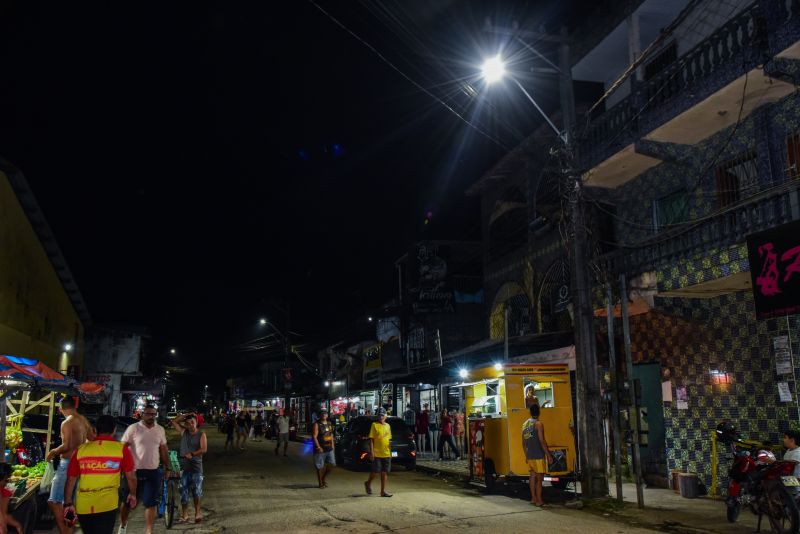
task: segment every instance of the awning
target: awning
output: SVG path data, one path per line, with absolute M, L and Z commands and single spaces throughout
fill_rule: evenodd
M 491 379 L 484 379 L 480 381 L 470 382 L 465 383 L 451 384 L 450 387 L 470 387 L 470 386 L 486 384 L 494 382 L 498 382 L 501 378 L 493 378 Z

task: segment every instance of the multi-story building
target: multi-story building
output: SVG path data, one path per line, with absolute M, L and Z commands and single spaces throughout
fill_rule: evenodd
M 4 353 L 37 359 L 57 370 L 80 377 L 84 359 L 84 330 L 92 323 L 87 308 L 50 228 L 23 174 L 7 161 L 0 159 L 0 242 L 2 246 L 0 257 L 0 344 Z
M 636 367 L 633 377 L 640 380 L 648 434 L 641 447 L 646 470 L 663 481 L 672 469 L 699 473 L 711 483 L 711 434 L 719 421 L 732 420 L 748 437 L 780 442 L 781 432 L 798 420 L 796 373 L 775 367 L 775 349 L 788 337 L 794 354 L 800 348 L 796 342 L 797 318 L 788 314 L 757 320 L 749 271 L 763 267 L 749 264 L 746 237 L 800 218 L 797 168 L 800 125 L 800 97 L 796 89 L 800 43 L 800 12 L 795 2 L 764 0 L 755 2 L 701 2 L 682 12 L 685 2 L 669 3 L 669 15 L 677 18 L 666 36 L 607 104 L 608 108 L 577 131 L 587 201 L 606 224 L 594 224 L 591 231 L 597 242 L 598 281 L 627 275 L 631 289 L 624 297 L 631 302 L 631 344 Z M 623 25 L 622 35 L 611 34 L 572 68 L 574 77 L 610 82 L 606 66 L 626 63 L 644 48 L 637 40 L 644 32 L 644 20 L 668 3 L 645 1 Z M 629 46 L 614 46 L 627 35 Z
M 800 97 L 796 89 L 800 43 L 800 11 L 796 3 L 780 0 L 675 2 L 643 1 L 584 49 L 572 61 L 572 78 L 618 88 L 599 106 L 579 118 L 573 130 L 577 168 L 581 170 L 593 256 L 592 271 L 597 316 L 604 314 L 603 288 L 607 281 L 616 287 L 620 275 L 627 276 L 634 377 L 640 382 L 646 437 L 639 438 L 644 465 L 652 482 L 665 482 L 671 469 L 694 472 L 711 484 L 711 437 L 718 422 L 732 420 L 746 436 L 780 442 L 782 430 L 798 421 L 798 393 L 791 355 L 799 351 L 796 316 L 783 314 L 758 320 L 751 284 L 768 264 L 750 266 L 746 237 L 799 219 Z M 485 249 L 486 341 L 475 349 L 499 354 L 500 340 L 508 339 L 510 357 L 535 354 L 570 341 L 573 330 L 570 193 L 565 187 L 563 164 L 547 152 L 561 142 L 541 129 L 507 155 L 467 191 L 482 198 Z M 596 323 L 601 374 L 608 366 L 605 318 Z M 614 84 L 620 74 L 655 41 L 644 60 L 622 84 Z M 791 253 L 777 266 L 789 285 Z M 621 329 L 617 328 L 616 348 L 622 348 Z M 787 284 L 778 289 L 791 294 Z

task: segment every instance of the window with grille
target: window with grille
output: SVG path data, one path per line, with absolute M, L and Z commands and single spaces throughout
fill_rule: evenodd
M 656 200 L 653 205 L 653 211 L 654 227 L 656 231 L 660 231 L 672 225 L 688 221 L 688 191 L 681 189 Z
M 800 132 L 796 132 L 787 138 L 787 161 L 788 165 L 786 171 L 787 175 L 787 179 L 791 180 L 800 178 Z
M 717 201 L 718 207 L 723 207 L 737 203 L 758 192 L 759 188 L 755 154 L 751 153 L 717 168 L 715 176 Z

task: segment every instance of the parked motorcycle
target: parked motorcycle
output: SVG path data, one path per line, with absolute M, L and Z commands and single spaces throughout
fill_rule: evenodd
M 789 461 L 777 461 L 774 454 L 760 442 L 741 439 L 731 422 L 722 422 L 716 429 L 717 441 L 729 445 L 733 456 L 733 463 L 729 471 L 728 496 L 726 500 L 728 522 L 736 522 L 743 507 L 747 507 L 758 516 L 758 527 L 760 531 L 762 517 L 766 516 L 773 530 L 780 534 L 797 534 L 800 527 L 800 514 L 795 499 L 800 483 L 794 473 L 797 463 Z

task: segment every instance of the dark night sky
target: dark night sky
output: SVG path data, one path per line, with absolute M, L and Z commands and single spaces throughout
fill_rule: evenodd
M 463 193 L 503 152 L 396 73 L 312 5 L 299 1 L 283 2 L 198 4 L 64 3 L 11 2 L 0 7 L 0 154 L 24 171 L 54 231 L 96 322 L 128 322 L 153 327 L 158 349 L 175 344 L 197 364 L 219 356 L 228 344 L 246 339 L 258 315 L 285 320 L 269 303 L 291 304 L 293 329 L 314 339 L 349 322 L 392 296 L 395 287 L 393 261 L 419 238 L 479 238 L 477 204 Z M 327 2 L 323 5 L 416 80 L 457 104 L 465 103 L 452 79 L 474 75 L 482 49 L 497 48 L 497 37 L 481 31 L 484 17 L 493 14 L 505 20 L 535 16 L 549 24 L 565 16 L 574 2 L 521 2 L 494 14 L 495 3 L 438 1 L 389 3 Z M 508 114 L 508 102 L 495 102 L 499 109 L 479 114 L 480 122 L 510 146 L 521 139 L 492 116 Z M 435 214 L 431 226 L 421 224 L 428 210 Z M 520 131 L 531 125 L 517 120 Z

